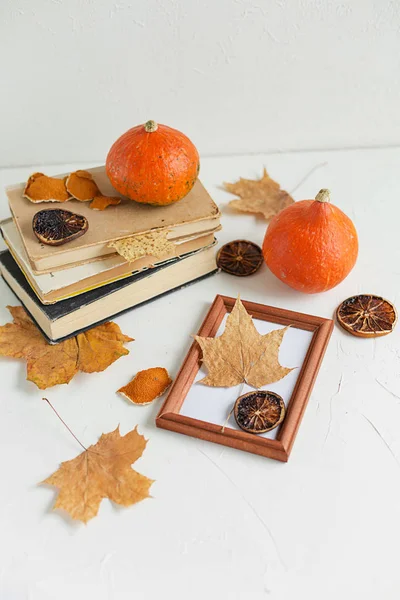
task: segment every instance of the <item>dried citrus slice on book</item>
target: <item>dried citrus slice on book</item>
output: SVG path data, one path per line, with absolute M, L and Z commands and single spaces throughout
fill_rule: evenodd
M 261 390 L 244 394 L 237 399 L 235 404 L 234 411 L 235 420 L 240 428 L 247 432 L 258 434 L 264 433 L 270 431 L 278 426 L 283 420 L 285 416 L 285 406 L 282 398 L 277 393 Z
M 253 274 L 259 269 L 263 262 L 263 258 L 261 248 L 256 244 L 250 241 L 242 240 L 235 240 L 222 246 L 217 255 L 217 264 L 220 269 L 230 274 L 238 276 L 247 276 Z
M 380 296 L 361 294 L 347 299 L 340 304 L 337 310 L 337 319 L 340 325 L 347 331 L 355 336 L 364 337 L 376 337 L 388 334 L 393 330 L 397 320 L 397 314 L 394 305 Z
M 34 233 L 39 240 L 45 244 L 56 246 L 64 244 L 85 234 L 88 229 L 88 222 L 85 217 L 62 209 L 45 209 L 36 213 L 33 218 L 32 225 Z

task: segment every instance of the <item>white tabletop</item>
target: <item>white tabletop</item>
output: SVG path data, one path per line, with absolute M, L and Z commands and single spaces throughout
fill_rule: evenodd
M 114 392 L 141 369 L 162 365 L 174 376 L 215 294 L 220 293 L 309 313 L 331 318 L 336 306 L 349 295 L 363 292 L 380 294 L 400 305 L 400 148 L 362 151 L 318 152 L 212 158 L 202 160 L 201 179 L 223 211 L 221 242 L 245 237 L 261 244 L 267 224 L 250 215 L 234 214 L 225 207 L 232 197 L 221 189 L 221 182 L 260 175 L 263 165 L 297 200 L 312 197 L 321 187 L 330 187 L 332 200 L 352 218 L 359 232 L 360 252 L 357 265 L 347 279 L 335 289 L 320 295 L 302 295 L 283 285 L 264 266 L 257 275 L 244 279 L 221 274 L 117 318 L 123 332 L 135 338 L 128 355 L 100 374 L 78 374 L 70 384 L 49 389 L 45 393 L 81 441 L 88 446 L 120 423 L 123 434 L 137 425 L 150 442 L 134 468 L 155 480 L 151 498 L 129 508 L 119 508 L 104 499 L 97 517 L 84 526 L 50 511 L 57 492 L 37 485 L 81 449 L 42 399 L 43 393 L 25 379 L 25 363 L 17 360 L 0 358 L 0 438 L 1 442 L 0 547 L 0 600 L 169 599 L 180 600 L 214 599 L 333 600 L 350 598 L 399 600 L 400 576 L 397 551 L 400 537 L 400 326 L 387 338 L 365 340 L 352 337 L 335 327 L 289 462 L 285 464 L 155 428 L 154 422 L 161 401 L 145 407 L 132 406 Z M 24 180 L 36 167 L 2 170 L 1 186 Z M 6 305 L 18 303 L 4 283 L 0 282 L 0 323 L 10 320 Z M 40 166 L 40 170 L 51 174 L 87 165 Z M 0 218 L 9 215 L 5 196 L 1 197 Z

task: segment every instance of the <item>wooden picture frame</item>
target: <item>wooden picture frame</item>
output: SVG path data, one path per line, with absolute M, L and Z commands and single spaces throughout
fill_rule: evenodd
M 243 301 L 246 310 L 254 318 L 282 325 L 290 325 L 313 333 L 310 343 L 292 394 L 287 404 L 287 410 L 285 419 L 279 428 L 276 439 L 270 439 L 227 427 L 222 431 L 221 426 L 180 414 L 180 410 L 201 366 L 201 349 L 195 340 L 188 353 L 164 403 L 156 419 L 156 426 L 166 429 L 285 462 L 289 457 L 328 343 L 333 329 L 333 320 L 251 302 Z M 214 338 L 226 313 L 231 311 L 235 303 L 235 298 L 217 295 L 197 335 Z

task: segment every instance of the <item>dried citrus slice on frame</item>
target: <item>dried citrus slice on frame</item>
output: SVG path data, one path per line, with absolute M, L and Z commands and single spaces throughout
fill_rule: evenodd
M 236 401 L 234 408 L 234 413 L 235 419 L 239 427 L 245 431 L 256 434 L 260 434 L 270 431 L 278 426 L 283 420 L 285 416 L 285 406 L 282 398 L 277 393 L 261 390 L 247 393 L 239 397 Z
M 386 335 L 392 332 L 397 322 L 397 313 L 393 304 L 379 296 L 367 294 L 362 294 L 348 298 L 341 303 L 337 309 L 336 313 L 338 322 L 345 330 L 354 335 L 361 337 L 376 337 Z

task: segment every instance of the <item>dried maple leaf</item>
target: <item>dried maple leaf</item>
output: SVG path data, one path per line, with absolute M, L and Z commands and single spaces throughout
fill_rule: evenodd
M 60 489 L 53 508 L 63 509 L 74 519 L 87 523 L 91 519 L 97 515 L 102 498 L 108 498 L 121 506 L 129 506 L 149 497 L 149 489 L 154 481 L 131 469 L 131 465 L 143 454 L 147 442 L 143 436 L 139 434 L 136 428 L 125 435 L 121 437 L 118 426 L 114 431 L 102 435 L 97 443 L 73 459 L 62 463 L 59 469 L 41 483 L 52 485 Z
M 0 326 L 0 355 L 17 358 L 27 359 L 27 379 L 33 382 L 40 390 L 59 384 L 68 383 L 79 370 L 88 373 L 103 371 L 120 357 L 130 352 L 122 345 L 133 339 L 122 334 L 120 328 L 113 322 L 105 323 L 69 339 L 54 345 L 49 344 L 21 306 L 8 307 L 15 322 Z
M 68 201 L 71 197 L 66 188 L 66 179 L 55 178 L 47 176 L 42 173 L 37 172 L 32 174 L 27 181 L 24 191 L 23 196 L 32 202 L 36 203 L 43 202 L 63 202 Z
M 240 178 L 238 182 L 234 183 L 223 183 L 226 190 L 240 197 L 240 199 L 233 200 L 228 204 L 236 210 L 249 213 L 262 214 L 267 221 L 294 202 L 293 198 L 285 191 L 281 189 L 279 184 L 270 178 L 264 167 L 263 176 L 258 180 L 253 180 Z
M 122 257 L 129 262 L 132 262 L 144 256 L 152 256 L 157 258 L 161 258 L 170 254 L 175 250 L 175 245 L 167 239 L 168 232 L 163 231 L 137 235 L 132 237 L 125 238 L 111 242 L 108 246 L 115 249 Z
M 116 197 L 111 197 L 100 195 L 94 197 L 94 198 L 89 207 L 94 210 L 99 210 L 103 211 L 109 206 L 115 206 L 120 204 L 122 198 Z
M 208 371 L 208 375 L 199 382 L 206 385 L 221 387 L 230 387 L 245 382 L 249 385 L 258 388 L 280 380 L 288 374 L 292 369 L 281 366 L 278 359 L 280 346 L 287 327 L 275 330 L 262 336 L 256 329 L 251 317 L 247 312 L 239 297 L 227 319 L 225 329 L 221 336 L 214 338 L 195 337 L 202 350 L 203 356 L 202 360 Z
M 141 405 L 145 405 L 149 404 L 162 395 L 170 385 L 172 381 L 166 369 L 159 367 L 154 367 L 138 372 L 134 378 L 129 383 L 118 390 L 123 396 L 135 404 Z
M 67 190 L 72 197 L 82 202 L 92 200 L 96 196 L 102 195 L 90 172 L 83 170 L 79 170 L 72 173 L 66 178 L 66 186 Z

